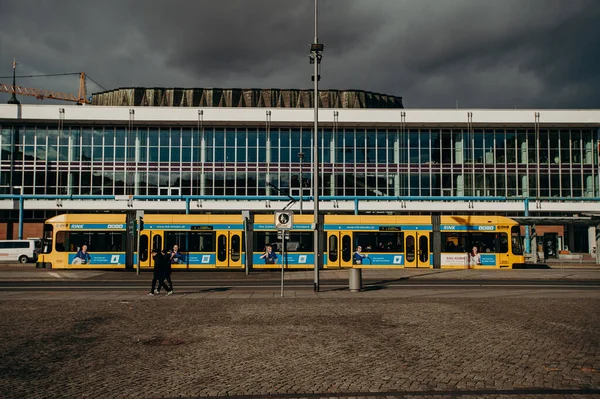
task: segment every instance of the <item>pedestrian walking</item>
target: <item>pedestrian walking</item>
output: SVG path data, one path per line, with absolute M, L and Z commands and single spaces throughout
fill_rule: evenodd
M 174 257 L 172 253 L 168 254 L 166 249 L 162 251 L 165 260 L 165 264 L 164 277 L 168 285 L 167 295 L 173 294 L 173 284 L 171 279 L 172 263 L 180 263 L 176 261 L 180 257 Z M 174 247 L 174 252 L 178 249 L 176 244 Z M 160 286 L 159 289 L 160 292 Z
M 160 253 L 157 249 L 153 248 L 152 251 L 152 258 L 154 262 L 153 278 L 150 292 L 147 294 L 150 296 L 159 295 L 161 286 L 168 292 L 169 290 L 164 281 L 165 280 L 166 260 L 164 254 Z M 158 287 L 156 286 L 158 282 Z

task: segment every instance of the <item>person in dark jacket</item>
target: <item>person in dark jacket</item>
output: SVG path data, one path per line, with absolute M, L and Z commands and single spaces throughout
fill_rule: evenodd
M 162 253 L 165 261 L 165 265 L 164 276 L 168 284 L 167 295 L 173 294 L 173 284 L 171 278 L 171 271 L 173 263 L 180 263 L 178 262 L 174 262 L 174 259 L 177 260 L 180 258 L 178 253 L 178 257 L 174 257 L 172 253 L 169 254 L 167 249 L 164 249 Z M 174 252 L 178 251 L 177 250 L 177 246 L 175 244 L 174 248 Z M 159 290 L 160 292 L 160 287 Z
M 165 277 L 166 264 L 167 264 L 164 254 L 160 253 L 155 249 L 152 249 L 152 256 L 154 263 L 154 271 L 152 283 L 151 290 L 148 295 L 152 296 L 160 294 L 160 288 L 163 286 L 168 293 L 169 289 L 166 285 L 164 281 Z M 159 286 L 156 288 L 157 281 Z

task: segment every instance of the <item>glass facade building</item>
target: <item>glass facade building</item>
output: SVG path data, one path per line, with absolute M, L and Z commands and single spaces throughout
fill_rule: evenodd
M 249 196 L 278 195 L 267 183 L 296 192 L 302 184 L 304 194 L 311 195 L 313 134 L 311 124 L 232 121 L 214 121 L 209 124 L 159 121 L 127 122 L 113 121 L 73 122 L 64 120 L 35 122 L 0 119 L 0 194 L 12 193 L 11 187 L 22 187 L 23 194 L 48 195 L 92 195 Z M 335 122 L 323 124 L 318 143 L 321 155 L 322 195 L 346 197 L 385 196 L 416 197 L 481 197 L 560 198 L 600 197 L 599 187 L 598 142 L 600 129 L 594 126 L 549 126 L 533 123 L 528 126 L 471 125 L 467 123 L 443 126 L 426 123 L 378 123 L 371 127 L 349 122 L 343 124 Z

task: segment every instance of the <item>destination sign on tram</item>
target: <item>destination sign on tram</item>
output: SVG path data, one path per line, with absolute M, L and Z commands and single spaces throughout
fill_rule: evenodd
M 402 230 L 401 226 L 380 226 L 379 229 L 379 231 L 402 231 Z
M 192 231 L 211 231 L 213 230 L 213 226 L 205 225 L 192 225 L 191 228 Z

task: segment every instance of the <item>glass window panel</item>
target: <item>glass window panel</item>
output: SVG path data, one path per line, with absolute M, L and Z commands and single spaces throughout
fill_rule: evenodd
M 290 143 L 291 146 L 296 148 L 300 148 L 301 146 L 301 139 L 300 130 L 298 129 L 292 129 L 290 135 L 291 138 Z
M 125 148 L 121 146 L 117 146 L 119 147 L 115 147 L 115 161 L 124 161 L 125 159 Z
M 184 147 L 182 150 L 182 157 L 181 161 L 184 162 L 191 162 L 192 160 L 192 154 L 191 147 Z
M 162 147 L 162 145 L 159 149 L 159 154 L 160 158 L 159 161 L 162 162 L 169 162 L 169 150 L 168 146 L 166 147 Z
M 312 148 L 312 129 L 302 129 L 301 134 L 302 139 L 301 137 L 302 146 L 303 150 Z M 307 151 L 306 151 L 304 152 L 309 152 Z
M 182 140 L 181 128 L 172 128 L 171 131 L 171 146 L 175 147 L 176 145 L 177 147 L 181 146 Z
M 86 146 L 90 146 L 92 143 L 92 139 L 93 135 L 92 130 L 90 127 L 85 127 L 82 129 L 81 138 L 82 144 Z
M 116 133 L 115 131 L 116 139 L 115 137 L 116 143 L 116 145 L 124 146 L 125 144 L 125 139 L 127 135 L 126 130 L 123 128 L 116 128 Z
M 115 137 L 114 128 L 105 128 L 105 129 L 102 134 L 103 135 L 104 143 L 107 146 L 113 146 L 115 143 Z
M 247 132 L 248 147 L 257 147 L 258 145 L 258 132 L 256 128 L 249 128 Z
M 156 129 L 150 129 L 148 133 L 149 137 L 149 146 L 151 147 L 158 148 L 159 146 L 159 131 Z
M 170 133 L 169 128 L 162 128 L 160 129 L 159 138 L 159 146 L 162 147 L 168 147 L 170 143 Z
M 192 130 L 190 129 L 183 129 L 181 133 L 181 146 L 186 147 L 190 147 L 192 143 Z
M 225 151 L 223 147 L 217 147 L 216 149 L 215 147 L 214 158 L 214 162 L 225 162 Z
M 234 147 L 235 145 L 235 130 L 230 128 L 231 129 L 227 129 L 225 135 L 225 146 L 230 147 Z
M 249 148 L 248 151 L 248 162 L 257 162 L 258 158 L 257 153 L 258 153 L 257 148 Z
M 180 162 L 180 153 L 181 149 L 178 147 L 172 147 L 171 150 L 171 162 Z

